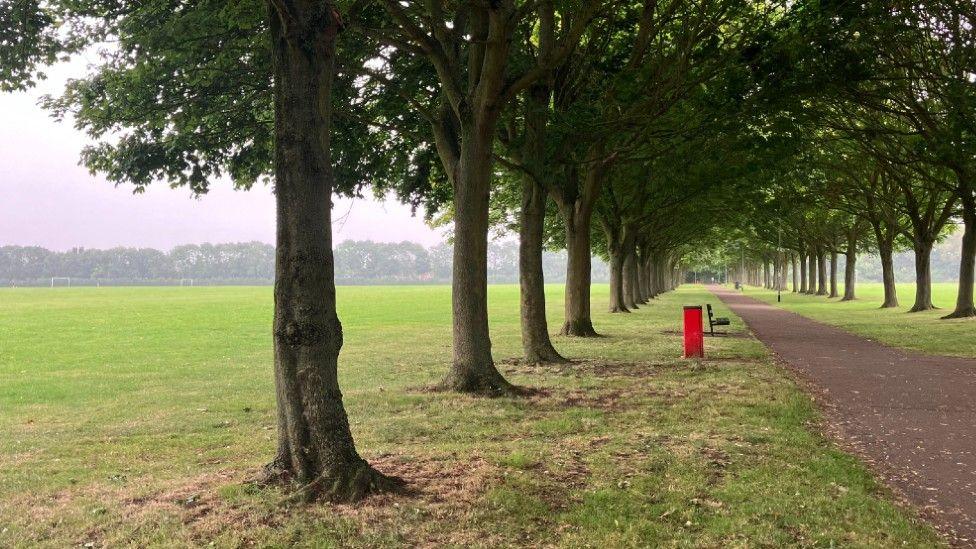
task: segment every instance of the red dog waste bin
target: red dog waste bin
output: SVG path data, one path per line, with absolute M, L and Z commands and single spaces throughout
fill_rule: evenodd
M 703 337 L 703 318 L 701 306 L 684 306 L 684 358 L 704 358 Z

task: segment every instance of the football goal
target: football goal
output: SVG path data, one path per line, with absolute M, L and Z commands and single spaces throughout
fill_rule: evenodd
M 50 287 L 61 286 L 71 287 L 71 277 L 52 277 L 51 280 Z

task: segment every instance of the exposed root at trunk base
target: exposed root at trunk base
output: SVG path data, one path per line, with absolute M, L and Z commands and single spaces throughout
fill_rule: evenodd
M 921 312 L 931 310 L 935 310 L 940 309 L 933 305 L 923 305 L 921 306 L 917 305 L 906 311 L 909 313 Z
M 612 307 L 607 311 L 610 313 L 629 313 L 631 312 L 628 308 L 624 307 Z
M 406 483 L 401 478 L 384 475 L 372 467 L 364 459 L 357 462 L 344 465 L 334 471 L 324 472 L 311 482 L 299 487 L 285 498 L 283 503 L 309 503 L 317 501 L 326 501 L 332 503 L 355 503 L 373 494 L 386 493 L 402 493 L 406 491 Z M 265 469 L 265 477 L 261 480 L 265 484 L 291 484 L 293 474 L 272 462 Z
M 480 369 L 483 371 L 475 373 L 468 369 L 456 366 L 452 368 L 450 372 L 444 380 L 432 389 L 439 391 L 449 391 L 491 397 L 520 397 L 535 394 L 532 389 L 516 386 L 507 381 L 497 370 L 493 364 L 489 368 Z
M 525 356 L 521 361 L 522 363 L 535 365 L 558 364 L 565 364 L 570 362 L 570 360 L 564 357 L 552 348 L 548 348 L 550 349 L 526 351 Z
M 540 357 L 542 356 L 527 357 L 523 358 L 520 362 L 525 365 L 540 366 L 570 364 L 572 362 L 559 354 L 555 357 Z
M 970 307 L 961 309 L 957 309 L 951 313 L 947 315 L 940 317 L 940 319 L 954 319 L 969 318 L 976 317 L 976 308 Z
M 259 486 L 268 486 L 277 485 L 284 486 L 290 484 L 293 478 L 292 472 L 289 466 L 287 457 L 279 454 L 269 463 L 264 466 L 260 474 L 253 482 Z
M 566 321 L 560 332 L 561 335 L 580 337 L 602 337 L 595 330 L 592 325 L 591 321 L 587 320 L 581 321 Z

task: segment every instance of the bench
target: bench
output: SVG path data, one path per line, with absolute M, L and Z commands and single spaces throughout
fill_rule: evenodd
M 711 304 L 707 304 L 707 309 L 708 319 L 710 330 L 710 335 L 715 336 L 714 326 L 730 326 L 730 320 L 725 317 L 714 317 L 713 310 Z

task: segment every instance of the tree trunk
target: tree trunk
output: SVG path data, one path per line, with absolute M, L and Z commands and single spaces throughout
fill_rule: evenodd
M 811 252 L 808 258 L 808 289 L 807 293 L 812 295 L 816 293 L 817 289 L 817 256 L 815 252 Z
M 647 254 L 642 245 L 637 247 L 636 263 L 637 279 L 639 297 L 638 304 L 647 304 L 650 298 L 650 291 L 647 282 L 647 264 L 648 266 Z
M 666 279 L 666 259 L 662 254 L 655 263 L 655 286 L 656 286 L 658 295 L 662 294 L 668 291 Z
M 553 347 L 548 330 L 543 265 L 544 224 L 548 197 L 545 191 L 545 186 L 529 174 L 523 174 L 519 253 L 520 305 L 522 340 L 524 359 L 530 363 L 565 362 L 565 360 Z M 525 113 L 525 137 L 521 153 L 521 160 L 537 178 L 546 173 L 546 148 L 547 112 L 551 89 L 548 83 L 544 81 L 531 86 L 526 94 Z
M 832 250 L 830 253 L 830 289 L 828 297 L 833 298 L 839 297 L 837 280 L 838 262 L 838 253 Z
M 337 363 L 344 337 L 336 311 L 331 226 L 331 196 L 333 180 L 330 151 L 331 117 L 331 95 L 338 17 L 328 3 L 295 2 L 286 15 L 272 11 L 270 21 L 274 75 L 275 146 L 274 161 L 277 226 L 274 301 L 274 351 L 278 438 L 276 458 L 265 468 L 266 482 L 295 482 L 302 486 L 295 496 L 306 500 L 355 501 L 374 491 L 397 488 L 401 481 L 383 476 L 368 465 L 356 451 L 338 384 Z M 288 21 L 291 27 L 285 30 L 281 21 Z
M 567 258 L 567 273 L 565 291 L 565 322 L 560 333 L 565 335 L 583 337 L 594 337 L 598 335 L 592 326 L 590 302 L 591 270 L 590 224 L 591 218 L 589 214 L 578 213 L 576 207 L 570 203 L 563 213 L 566 234 Z
M 607 235 L 610 260 L 610 288 L 609 313 L 628 313 L 630 312 L 625 302 L 624 291 L 624 254 L 621 246 L 619 242 L 619 236 L 609 229 Z
M 851 301 L 856 299 L 855 285 L 856 281 L 857 240 L 856 235 L 848 237 L 847 247 L 845 255 L 846 259 L 845 264 L 845 289 L 842 301 Z
M 807 293 L 808 284 L 807 277 L 806 260 L 804 254 L 800 254 L 799 259 L 799 264 L 800 286 L 799 292 L 803 294 Z
M 622 276 L 623 301 L 625 306 L 630 310 L 634 310 L 638 308 L 637 302 L 639 301 L 637 282 L 637 262 L 635 247 L 632 236 L 625 238 L 623 251 L 624 257 Z M 630 232 L 626 228 L 624 232 Z
M 796 254 L 790 253 L 791 272 L 792 278 L 792 282 L 791 293 L 797 293 L 800 288 L 798 281 L 798 272 L 797 259 Z
M 543 189 L 527 176 L 523 182 L 519 251 L 520 305 L 522 340 L 524 359 L 530 363 L 565 362 L 566 360 L 553 347 L 549 334 L 546 313 L 544 277 L 542 257 L 543 251 L 544 223 L 547 196 Z
M 893 240 L 879 237 L 878 240 L 879 253 L 881 261 L 884 292 L 884 301 L 880 308 L 895 308 L 899 306 L 895 284 L 893 260 Z
M 913 246 L 915 254 L 916 287 L 915 302 L 912 307 L 908 312 L 917 312 L 935 309 L 931 299 L 931 269 L 930 258 L 933 245 L 933 242 L 926 240 L 916 240 Z
M 645 273 L 647 290 L 649 299 L 654 299 L 660 292 L 655 273 L 656 273 L 656 268 L 655 255 L 649 252 L 646 262 Z
M 956 306 L 953 312 L 943 317 L 947 319 L 954 318 L 964 318 L 976 316 L 976 307 L 974 307 L 974 266 L 976 266 L 976 198 L 970 190 L 964 189 L 961 199 L 962 207 L 962 215 L 965 226 L 962 241 L 961 257 L 959 273 L 959 283 Z
M 823 249 L 819 248 L 817 251 L 817 266 L 818 282 L 816 295 L 828 295 L 827 286 L 827 276 L 826 255 Z
M 451 368 L 443 383 L 445 387 L 455 391 L 494 395 L 513 392 L 513 388 L 495 368 L 491 353 L 487 306 L 487 247 L 489 220 L 489 195 L 492 172 L 492 149 L 493 133 L 488 131 L 482 123 L 479 127 L 462 129 L 461 153 L 454 195 L 454 232 L 452 298 L 453 326 L 453 360 Z

